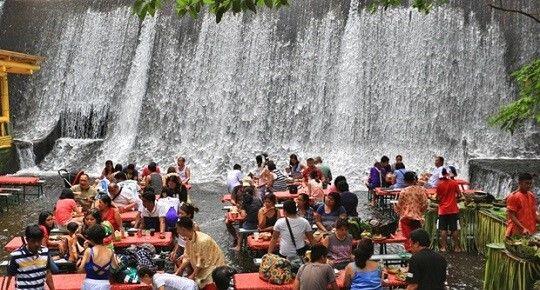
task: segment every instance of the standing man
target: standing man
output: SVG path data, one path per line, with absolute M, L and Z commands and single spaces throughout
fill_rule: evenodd
M 244 176 L 244 175 L 241 170 L 241 166 L 238 164 L 233 165 L 233 170 L 228 172 L 227 177 L 227 185 L 228 193 L 232 193 L 235 187 L 242 185 L 242 180 Z
M 540 217 L 536 211 L 536 200 L 535 195 L 531 192 L 533 177 L 530 173 L 523 173 L 518 175 L 518 189 L 510 194 L 507 198 L 507 204 L 508 222 L 505 236 L 508 237 L 515 235 L 529 235 L 535 232 L 537 223 L 540 222 Z
M 411 246 L 410 236 L 411 232 L 421 227 L 422 223 L 424 220 L 424 215 L 428 207 L 428 201 L 425 188 L 417 185 L 417 180 L 415 172 L 406 172 L 404 175 L 404 180 L 406 187 L 400 192 L 397 204 L 395 204 L 395 210 L 400 218 L 400 226 L 403 236 L 407 239 L 404 244 L 406 250 L 411 252 Z
M 184 184 L 188 184 L 190 180 L 191 176 L 190 168 L 185 164 L 185 158 L 183 157 L 179 157 L 177 160 L 177 165 L 176 170 L 179 175 L 180 178 L 182 183 Z
M 441 238 L 440 243 L 440 251 L 445 252 L 447 248 L 447 231 L 451 232 L 454 242 L 454 251 L 459 252 L 461 251 L 458 226 L 459 214 L 458 199 L 461 195 L 461 191 L 458 183 L 454 180 L 449 178 L 446 168 L 442 168 L 441 174 L 442 174 L 436 187 L 436 194 L 439 202 L 438 213 L 438 224 Z
M 315 164 L 318 169 L 323 173 L 324 177 L 323 188 L 325 188 L 330 184 L 333 179 L 331 171 L 328 165 L 323 163 L 322 157 L 318 156 L 315 159 Z
M 447 263 L 444 257 L 428 248 L 430 245 L 430 238 L 428 233 L 423 229 L 418 229 L 411 232 L 411 251 L 413 254 L 409 262 L 409 270 L 406 276 L 406 282 L 408 283 L 407 290 L 446 290 L 445 284 L 447 271 Z
M 444 164 L 444 158 L 441 156 L 437 156 L 435 159 L 435 168 L 432 172 L 430 177 L 426 185 L 427 188 L 434 188 L 436 187 L 439 180 L 442 176 L 442 171 Z
M 391 165 L 391 169 L 393 173 L 396 169 L 396 164 L 401 163 L 403 163 L 403 159 L 402 155 L 396 155 L 395 159 L 395 163 Z

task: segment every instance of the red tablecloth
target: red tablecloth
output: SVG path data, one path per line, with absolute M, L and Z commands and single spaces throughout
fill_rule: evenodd
M 259 278 L 259 273 L 244 273 L 240 274 L 236 274 L 234 277 L 235 290 L 252 290 L 250 289 L 264 290 L 270 289 L 291 290 L 293 289 L 293 284 L 279 285 L 275 285 L 265 281 Z M 387 279 L 383 280 L 383 287 L 406 287 L 407 284 L 403 281 L 398 280 L 395 275 L 389 274 Z M 340 271 L 336 277 L 336 281 L 340 289 L 345 289 L 344 275 L 344 271 Z
M 137 215 L 138 211 L 128 211 L 130 212 L 125 212 L 120 214 L 123 222 L 129 222 L 134 221 Z
M 53 280 L 56 290 L 77 290 L 81 289 L 82 283 L 85 278 L 86 274 L 62 274 L 58 275 L 53 275 Z M 151 290 L 152 287 L 143 283 L 139 284 L 114 284 L 110 285 L 112 290 Z M 8 289 L 14 289 L 15 279 L 14 277 L 11 281 L 10 288 Z M 0 284 L 1 284 L 4 277 L 0 277 Z
M 402 232 L 396 232 L 394 235 L 388 238 L 381 240 L 373 240 L 374 243 L 381 244 L 399 243 L 403 243 L 407 240 L 406 239 L 401 233 Z
M 388 189 L 377 187 L 374 191 L 377 196 L 396 196 L 400 194 L 401 189 Z
M 19 186 L 27 185 L 31 186 L 32 185 L 38 185 L 40 179 L 37 177 L 30 177 L 10 176 L 0 176 L 0 185 L 21 185 Z
M 113 242 L 115 247 L 123 248 L 128 247 L 132 245 L 138 245 L 142 244 L 147 243 L 151 244 L 156 247 L 167 247 L 172 245 L 173 241 L 172 233 L 168 232 L 165 233 L 165 239 L 159 239 L 159 233 L 156 232 L 153 236 L 146 235 L 141 237 L 133 236 L 129 236 L 124 238 L 120 241 Z
M 271 240 L 264 240 L 260 238 L 257 240 L 255 240 L 254 235 L 249 235 L 247 238 L 247 245 L 249 249 L 256 251 L 266 251 L 269 249 L 270 241 Z M 279 243 L 276 243 L 276 246 L 279 246 Z
M 173 241 L 172 233 L 166 231 L 165 235 L 165 239 L 159 239 L 159 233 L 157 233 L 153 236 L 143 236 L 139 238 L 135 235 L 134 237 L 129 236 L 125 238 L 120 241 L 114 241 L 113 243 L 115 247 L 123 248 L 128 247 L 133 244 L 138 245 L 146 243 L 150 243 L 156 247 L 167 247 L 171 245 Z M 7 252 L 12 252 L 22 246 L 22 242 L 20 237 L 15 237 L 5 245 L 4 250 Z

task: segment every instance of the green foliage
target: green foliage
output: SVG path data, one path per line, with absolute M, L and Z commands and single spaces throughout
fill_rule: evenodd
M 423 13 L 428 14 L 434 6 L 443 4 L 447 3 L 447 0 L 412 0 L 412 7 L 419 11 Z M 397 7 L 403 4 L 403 0 L 372 0 L 368 5 L 368 12 L 375 13 L 380 6 L 385 10 L 391 7 Z
M 257 6 L 262 7 L 274 8 L 278 9 L 284 6 L 288 5 L 288 0 L 175 0 L 175 12 L 180 16 L 187 14 L 196 19 L 205 6 L 209 11 L 216 16 L 216 22 L 219 23 L 226 12 L 230 11 L 234 14 L 249 11 L 256 13 L 257 11 Z M 133 7 L 133 13 L 137 15 L 142 20 L 148 16 L 154 16 L 156 11 L 162 8 L 164 3 L 170 0 L 136 0 Z
M 497 126 L 506 131 L 513 133 L 516 129 L 520 127 L 529 120 L 533 120 L 533 122 L 540 123 L 540 58 L 537 58 L 530 63 L 522 67 L 513 73 L 512 74 L 518 84 L 519 90 L 519 96 L 517 100 L 501 108 L 497 115 L 492 116 L 489 120 L 490 125 Z

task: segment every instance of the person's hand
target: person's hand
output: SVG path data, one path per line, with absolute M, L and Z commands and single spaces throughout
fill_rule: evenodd
M 136 225 L 136 221 L 132 221 L 131 224 L 133 227 Z
M 523 229 L 523 234 L 526 235 L 531 235 L 531 233 L 528 229 L 524 228 Z
M 173 262 L 175 262 L 175 258 L 176 254 L 173 250 L 169 255 L 169 260 Z
M 191 273 L 188 277 L 188 279 L 193 280 L 195 280 L 195 276 L 193 272 L 192 275 Z

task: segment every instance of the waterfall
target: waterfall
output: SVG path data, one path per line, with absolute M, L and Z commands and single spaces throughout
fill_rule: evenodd
M 30 142 L 16 140 L 14 143 L 16 147 L 16 150 L 19 161 L 19 166 L 20 170 L 26 170 L 24 171 L 35 170 L 39 170 L 36 166 L 34 150 L 33 144 Z
M 487 126 L 485 120 L 516 95 L 516 90 L 507 73 L 540 52 L 534 21 L 522 20 L 501 24 L 486 7 L 471 11 L 470 6 L 446 5 L 424 15 L 407 8 L 390 9 L 371 14 L 358 7 L 358 1 L 346 2 L 303 0 L 277 11 L 263 9 L 257 14 L 226 15 L 219 25 L 213 15 L 203 13 L 197 21 L 165 11 L 141 24 L 130 12 L 131 0 L 99 5 L 82 1 L 61 9 L 42 2 L 7 1 L 0 27 L 0 45 L 21 46 L 18 37 L 27 36 L 35 40 L 24 49 L 46 57 L 42 70 L 24 83 L 14 83 L 20 89 L 13 92 L 19 102 L 13 105 L 15 135 L 28 140 L 40 140 L 59 123 L 61 136 L 39 166 L 45 170 L 80 167 L 97 173 L 106 158 L 121 163 L 134 162 L 142 166 L 152 159 L 164 167 L 174 163 L 175 156 L 186 156 L 196 181 L 219 180 L 233 163 L 239 163 L 249 170 L 254 165 L 254 155 L 266 151 L 284 167 L 289 153 L 297 153 L 304 159 L 318 154 L 329 163 L 335 175 L 344 174 L 357 186 L 364 171 L 383 155 L 403 154 L 407 169 L 425 171 L 432 166 L 434 155 L 444 155 L 449 164 L 457 165 L 461 175 L 467 175 L 467 161 L 472 158 L 531 157 L 540 154 L 537 129 L 530 126 L 513 136 Z M 18 24 L 23 10 L 27 25 Z M 508 35 L 518 37 L 520 41 L 509 41 Z

